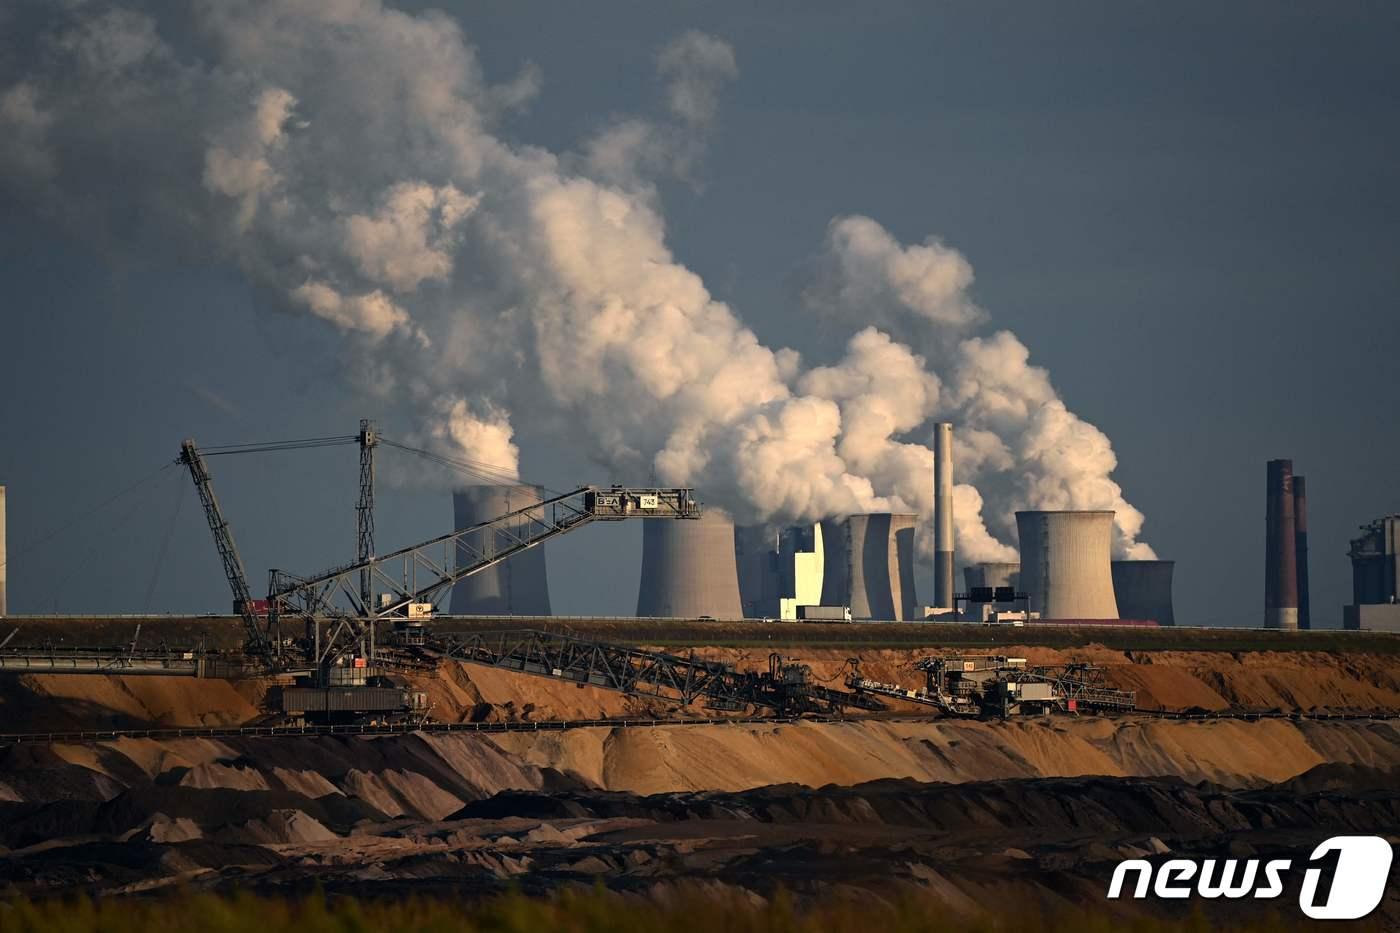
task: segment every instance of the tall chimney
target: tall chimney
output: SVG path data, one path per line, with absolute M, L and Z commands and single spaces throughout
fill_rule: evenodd
M 1298 623 L 1300 629 L 1310 629 L 1310 608 L 1308 554 L 1307 501 L 1305 477 L 1296 475 L 1293 479 L 1293 501 L 1295 528 L 1295 557 L 1298 605 Z
M 0 484 L 0 617 L 7 615 L 7 558 L 6 535 L 6 487 Z
M 935 608 L 948 609 L 953 608 L 954 584 L 953 488 L 951 443 L 952 427 L 951 423 L 936 423 L 935 431 L 934 535 L 935 539 L 933 604 Z
M 1264 628 L 1296 630 L 1298 626 L 1298 588 L 1292 467 L 1291 459 L 1269 460 L 1267 467 L 1265 605 Z

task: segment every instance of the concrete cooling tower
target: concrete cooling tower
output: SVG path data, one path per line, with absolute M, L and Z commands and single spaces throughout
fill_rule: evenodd
M 755 618 L 775 617 L 779 612 L 780 584 L 778 534 L 766 525 L 735 527 L 735 552 L 741 601 L 744 617 Z
M 1172 582 L 1175 562 L 1159 560 L 1114 560 L 1111 567 L 1115 596 L 1121 619 L 1152 620 L 1163 626 L 1175 625 L 1172 598 Z
M 1021 556 L 1021 589 L 1030 596 L 1029 609 L 1047 619 L 1075 619 L 1090 620 L 1119 618 L 1111 571 L 1111 538 L 1114 513 L 1110 511 L 1025 511 L 1016 513 Z
M 1020 564 L 1016 562 L 982 562 L 965 566 L 964 577 L 968 592 L 977 587 L 1019 587 L 1020 577 Z
M 496 565 L 459 581 L 453 588 L 450 599 L 450 612 L 455 615 L 551 615 L 544 546 L 537 546 L 519 553 Z M 529 506 L 541 500 L 542 494 L 538 487 L 523 485 L 469 486 L 453 493 L 455 528 L 459 530 Z M 510 545 L 509 534 L 497 532 L 495 545 L 501 549 Z
M 736 546 L 734 524 L 722 513 L 710 508 L 698 520 L 643 519 L 643 557 L 636 615 L 644 617 L 695 618 L 703 616 L 731 620 L 743 618 L 735 554 Z
M 849 606 L 854 619 L 909 621 L 920 618 L 915 588 L 914 557 L 914 537 L 917 515 L 903 513 L 870 513 L 853 515 L 845 519 L 823 521 L 821 525 L 825 556 L 821 604 L 828 606 Z

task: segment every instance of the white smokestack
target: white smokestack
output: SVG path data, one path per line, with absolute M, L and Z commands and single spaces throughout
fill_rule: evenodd
M 949 609 L 953 607 L 954 573 L 952 434 L 952 424 L 945 422 L 935 424 L 934 559 L 934 608 Z

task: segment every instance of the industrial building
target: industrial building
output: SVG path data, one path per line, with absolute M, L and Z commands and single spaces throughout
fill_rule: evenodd
M 450 598 L 450 613 L 458 615 L 518 615 L 543 616 L 551 614 L 544 546 L 537 546 L 513 555 L 505 560 L 459 581 L 453 586 Z M 460 531 L 540 502 L 543 494 L 539 487 L 528 485 L 482 485 L 462 488 L 453 493 L 455 529 Z M 521 530 L 523 520 L 494 529 L 495 544 L 498 549 L 509 547 Z
M 1020 589 L 1029 595 L 1029 611 L 1040 613 L 1041 618 L 1095 620 L 1120 618 L 1111 573 L 1111 539 L 1114 513 L 1110 511 L 1018 511 L 1016 515 L 1021 555 Z
M 917 515 L 910 513 L 863 513 L 821 522 L 821 531 L 824 560 L 821 605 L 850 607 L 852 619 L 910 621 L 921 617 L 915 587 L 914 540 Z
M 734 524 L 728 516 L 716 509 L 706 509 L 698 520 L 680 522 L 657 520 L 643 520 L 643 556 L 636 614 L 641 617 L 740 619 L 744 617 L 739 588 Z
M 1167 560 L 1114 560 L 1111 564 L 1112 581 L 1119 614 L 1121 619 L 1154 621 L 1159 625 L 1166 626 L 1175 625 L 1172 598 L 1172 587 L 1175 561 Z
M 1344 607 L 1343 628 L 1400 632 L 1400 515 L 1388 515 L 1361 526 L 1362 536 L 1351 541 L 1348 553 L 1352 563 L 1353 603 Z
M 799 607 L 818 605 L 821 601 L 825 570 L 825 553 L 821 524 L 814 524 L 787 529 L 781 536 L 779 550 L 779 578 L 780 594 L 778 618 L 795 621 L 799 616 Z

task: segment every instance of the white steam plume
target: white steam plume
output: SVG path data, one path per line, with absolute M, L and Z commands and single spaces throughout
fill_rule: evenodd
M 877 320 L 901 340 L 923 352 L 938 371 L 947 374 L 939 418 L 955 422 L 955 469 L 961 482 L 996 492 L 999 508 L 993 524 L 1014 536 L 1016 509 L 1112 509 L 1115 513 L 1115 551 L 1121 556 L 1145 560 L 1155 556 L 1149 546 L 1137 540 L 1145 517 L 1127 501 L 1111 475 L 1118 463 L 1106 434 L 1068 410 L 1053 387 L 1046 370 L 1029 364 L 1029 351 L 1014 334 L 1005 330 L 978 337 L 969 332 L 987 317 L 968 297 L 973 269 L 962 255 L 932 238 L 919 245 L 903 246 L 873 219 L 852 215 L 832 220 L 822 252 L 811 265 L 803 299 L 814 312 L 828 316 Z M 961 486 L 956 515 L 961 520 L 974 500 Z M 964 551 L 977 530 L 958 527 L 958 539 Z
M 505 84 L 490 85 L 457 22 L 439 13 L 409 15 L 370 0 L 211 3 L 153 7 L 166 21 L 130 4 L 45 7 L 38 33 L 6 35 L 0 69 L 0 184 L 8 201 L 112 250 L 115 244 L 201 250 L 235 263 L 287 311 L 320 320 L 353 374 L 372 373 L 373 391 L 391 394 L 418 419 L 415 434 L 447 453 L 519 471 L 511 411 L 529 413 L 520 423 L 583 448 L 618 478 L 694 485 L 741 521 L 813 519 L 860 510 L 931 510 L 931 452 L 922 442 L 932 417 L 959 421 L 958 546 L 968 559 L 1001 559 L 1011 551 L 984 527 L 975 479 L 1018 476 L 996 503 L 998 525 L 1018 505 L 1120 508 L 1120 549 L 1132 550 L 1141 520 L 1112 482 L 1113 454 L 1104 435 L 1068 412 L 1012 335 L 970 333 L 986 316 L 967 298 L 972 269 L 958 253 L 934 241 L 904 248 L 872 221 L 850 217 L 834 222 L 808 297 L 836 320 L 859 318 L 839 360 L 807 367 L 793 350 L 768 348 L 670 252 L 653 181 L 662 172 L 691 180 L 723 87 L 738 75 L 732 49 L 720 39 L 688 32 L 657 57 L 665 116 L 616 120 L 572 154 L 507 144 L 497 126 L 540 89 L 533 64 Z M 193 51 L 169 44 L 175 36 L 195 37 Z

